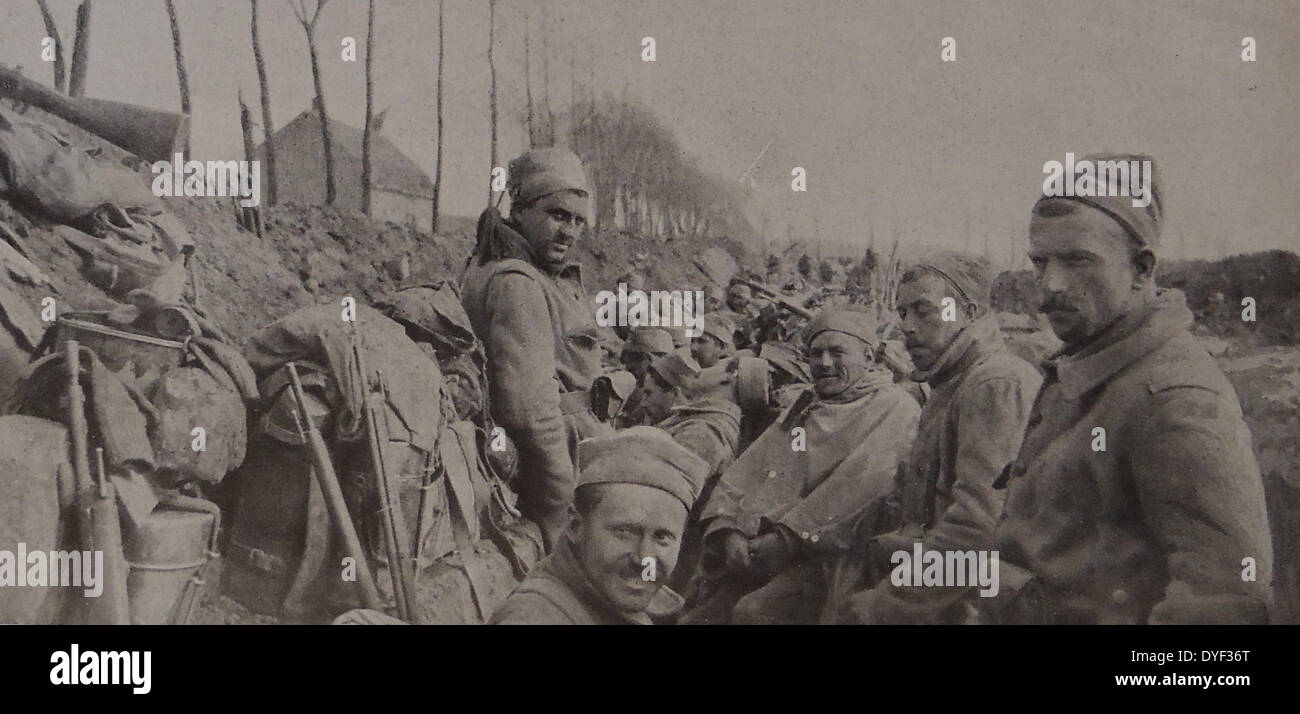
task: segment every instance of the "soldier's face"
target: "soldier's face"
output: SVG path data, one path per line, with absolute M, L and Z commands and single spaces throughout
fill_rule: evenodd
M 870 368 L 869 348 L 862 340 L 847 334 L 835 331 L 824 331 L 817 335 L 807 349 L 806 355 L 816 391 L 820 397 L 834 397 L 859 380 Z
M 522 235 L 528 243 L 533 256 L 547 264 L 554 265 L 562 264 L 569 250 L 583 234 L 587 226 L 589 199 L 571 191 L 565 191 L 543 197 L 532 205 L 519 211 L 512 210 L 512 216 Z
M 692 355 L 702 368 L 712 367 L 721 359 L 724 347 L 721 341 L 709 334 L 701 334 L 700 336 L 692 339 Z
M 749 297 L 741 292 L 730 292 L 726 298 L 727 307 L 731 310 L 738 313 L 744 313 L 749 301 Z
M 670 387 L 666 387 L 650 372 L 644 380 L 642 387 L 643 394 L 641 404 L 648 424 L 654 424 L 667 418 L 675 402 L 676 392 Z
M 676 565 L 687 512 L 682 502 L 663 490 L 636 484 L 610 483 L 586 488 L 601 488 L 599 503 L 584 517 L 574 512 L 568 529 L 579 561 L 595 588 L 618 610 L 629 613 L 644 612 Z
M 1088 207 L 1081 207 L 1072 214 L 1050 218 L 1034 215 L 1031 222 L 1029 255 L 1036 271 L 1041 311 L 1048 319 L 1055 334 L 1069 347 L 1086 343 L 1138 304 L 1140 278 L 1131 258 L 1130 240 L 1118 224 L 1101 212 Z
M 624 368 L 636 377 L 638 385 L 642 384 L 649 365 L 652 360 L 652 355 L 646 353 L 638 350 L 625 350 L 621 355 L 620 361 Z
M 916 279 L 901 283 L 898 288 L 897 311 L 900 318 L 900 327 L 905 339 L 905 345 L 914 364 L 919 370 L 929 370 L 958 335 L 971 321 L 972 308 L 966 305 L 946 281 L 936 275 L 925 273 Z M 951 310 L 944 310 L 944 298 L 953 298 Z M 953 319 L 945 321 L 945 316 Z

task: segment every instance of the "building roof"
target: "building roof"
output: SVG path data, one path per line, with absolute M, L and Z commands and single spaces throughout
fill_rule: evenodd
M 429 176 L 412 160 L 381 134 L 372 133 L 372 188 L 428 197 L 432 197 L 433 183 Z M 361 161 L 364 130 L 330 118 L 332 148 L 336 155 L 341 152 L 351 155 L 356 161 Z M 276 138 L 306 129 L 319 133 L 319 119 L 314 109 L 308 108 L 273 134 Z

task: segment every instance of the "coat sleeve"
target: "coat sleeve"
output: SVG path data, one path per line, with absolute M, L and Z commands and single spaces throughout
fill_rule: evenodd
M 523 273 L 501 273 L 494 277 L 488 288 L 489 328 L 485 346 L 487 355 L 494 419 L 507 431 L 519 451 L 521 472 L 513 485 L 519 494 L 519 509 L 538 522 L 547 538 L 548 547 L 563 528 L 576 483 L 576 475 L 568 447 L 567 431 L 560 407 L 559 383 L 556 374 L 554 337 L 549 327 L 551 321 L 543 288 Z
M 1145 524 L 1164 551 L 1170 580 L 1162 600 L 1151 609 L 1150 623 L 1266 623 L 1271 600 L 1272 547 L 1265 506 L 1262 482 L 1250 443 L 1250 437 L 1236 405 L 1212 389 L 1187 384 L 1161 390 L 1152 396 L 1151 409 L 1145 414 L 1127 452 Z M 1253 579 L 1245 576 L 1247 557 L 1254 562 Z
M 1014 377 L 997 377 L 983 380 L 964 390 L 956 407 L 956 449 L 950 505 L 944 512 L 935 514 L 933 523 L 922 541 L 925 550 L 965 550 L 986 548 L 1002 507 L 1006 492 L 993 489 L 992 484 L 1004 466 L 1016 458 L 1039 383 L 1028 384 Z
M 487 624 L 494 625 L 572 625 L 577 623 L 547 598 L 535 592 L 517 592 L 508 597 L 492 614 Z

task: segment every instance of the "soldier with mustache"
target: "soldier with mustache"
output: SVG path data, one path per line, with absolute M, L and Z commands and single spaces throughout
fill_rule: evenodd
M 994 534 L 993 546 L 1001 555 L 1001 589 L 996 597 L 980 600 L 982 621 L 997 623 L 1267 623 L 1271 600 L 1272 549 L 1261 476 L 1236 394 L 1215 361 L 1189 332 L 1193 318 L 1180 291 L 1158 289 L 1153 278 L 1164 210 L 1158 175 L 1151 177 L 1151 204 L 1135 207 L 1130 196 L 1041 196 L 1032 210 L 1028 250 L 1035 269 L 1044 311 L 1064 347 L 1044 364 L 1045 379 L 1030 416 L 1020 453 L 994 485 L 1007 491 L 1005 508 Z M 1102 156 L 1092 160 L 1152 160 L 1147 156 Z
M 490 618 L 489 624 L 524 625 L 567 624 L 652 624 L 670 619 L 679 611 L 683 600 L 665 584 L 675 567 L 688 512 L 710 467 L 659 428 L 639 426 L 609 436 L 586 440 L 579 445 L 580 476 L 567 528 L 552 554 L 537 564 Z

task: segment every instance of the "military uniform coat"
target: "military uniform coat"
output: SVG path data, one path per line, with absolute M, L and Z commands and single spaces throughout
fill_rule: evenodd
M 563 528 L 576 481 L 574 459 L 578 440 L 613 431 L 590 412 L 588 390 L 601 370 L 601 353 L 594 321 L 594 306 L 584 290 L 578 265 L 568 264 L 553 274 L 536 267 L 530 260 L 525 240 L 506 225 L 497 226 L 508 236 L 510 257 L 481 264 L 473 257 L 462 280 L 462 301 L 477 336 L 485 346 L 492 416 L 516 444 L 519 454 L 519 472 L 512 484 L 520 495 L 519 510 L 539 523 L 552 541 Z
M 1272 547 L 1260 474 L 1236 394 L 1218 366 L 1188 331 L 1193 319 L 1181 292 L 1170 290 L 1159 294 L 1145 310 L 1123 319 L 1081 352 L 1048 362 L 1045 383 L 1033 409 L 1020 453 L 1005 475 L 1008 500 L 994 537 L 1002 561 L 999 597 L 980 601 L 990 622 L 1163 623 L 1264 623 L 1271 600 Z

